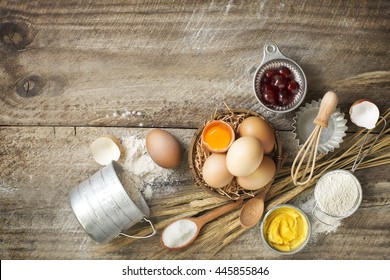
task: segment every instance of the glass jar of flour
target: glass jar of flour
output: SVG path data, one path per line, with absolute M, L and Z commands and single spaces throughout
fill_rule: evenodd
M 353 173 L 348 171 L 339 169 L 339 170 L 330 171 L 321 177 L 318 181 L 315 187 L 314 194 L 316 204 L 313 210 L 313 216 L 325 224 L 332 225 L 338 221 L 351 215 L 356 212 L 360 205 L 362 200 L 362 191 L 360 183 Z

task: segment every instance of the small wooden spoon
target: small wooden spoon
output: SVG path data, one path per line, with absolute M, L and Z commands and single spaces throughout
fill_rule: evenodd
M 253 226 L 257 224 L 260 220 L 263 215 L 264 211 L 264 207 L 265 199 L 267 193 L 269 189 L 272 184 L 270 183 L 265 187 L 263 191 L 262 191 L 254 197 L 248 200 L 241 209 L 239 218 L 241 226 L 245 228 L 248 228 Z
M 243 204 L 243 199 L 240 199 L 236 201 L 235 202 L 226 204 L 210 212 L 199 217 L 193 218 L 183 218 L 175 221 L 168 225 L 163 231 L 161 235 L 160 240 L 161 245 L 167 249 L 172 250 L 179 250 L 191 244 L 197 237 L 202 227 L 207 223 L 217 218 L 226 213 Z M 163 237 L 165 232 L 168 227 L 174 223 L 175 223 L 181 220 L 188 220 L 193 222 L 196 224 L 197 230 L 193 237 L 185 244 L 179 247 L 169 247 L 164 244 Z

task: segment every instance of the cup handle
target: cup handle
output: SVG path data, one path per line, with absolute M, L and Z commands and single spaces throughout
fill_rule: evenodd
M 276 43 L 272 42 L 267 42 L 263 47 L 263 61 L 261 62 L 261 66 L 262 65 L 271 60 L 276 59 L 284 59 L 286 58 L 279 49 Z
M 117 235 L 119 236 L 123 236 L 131 238 L 139 239 L 143 239 L 151 237 L 155 235 L 156 234 L 156 230 L 152 222 L 144 217 L 143 220 L 149 223 L 152 229 L 152 233 L 149 234 L 145 236 L 136 236 L 130 235 L 123 233 L 122 232 Z
M 329 226 L 334 226 L 336 222 L 337 221 L 341 219 L 337 218 L 336 218 L 329 215 L 324 212 L 319 208 L 317 204 L 316 203 L 312 211 L 312 215 L 318 220 L 324 224 L 328 225 Z M 318 213 L 320 213 L 325 219 L 318 216 Z M 326 221 L 326 219 L 330 220 L 330 222 Z

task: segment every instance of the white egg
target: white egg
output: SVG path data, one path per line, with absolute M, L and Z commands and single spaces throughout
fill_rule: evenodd
M 226 162 L 229 172 L 235 176 L 247 176 L 252 173 L 258 168 L 262 161 L 264 153 L 263 148 L 261 142 L 252 136 L 244 136 L 237 139 L 228 150 L 227 155 Z

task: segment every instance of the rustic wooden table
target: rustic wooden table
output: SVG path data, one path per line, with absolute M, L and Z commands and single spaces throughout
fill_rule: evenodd
M 87 236 L 76 220 L 69 206 L 68 195 L 71 189 L 99 168 L 92 158 L 89 146 L 94 139 L 103 134 L 112 133 L 123 141 L 127 139 L 143 139 L 151 127 L 164 127 L 178 138 L 184 147 L 188 147 L 195 129 L 217 108 L 223 108 L 225 102 L 229 107 L 250 109 L 262 113 L 281 132 L 287 151 L 294 154 L 298 147 L 291 134 L 293 112 L 280 115 L 271 113 L 260 107 L 253 94 L 252 85 L 253 73 L 261 61 L 263 44 L 268 41 L 275 41 L 285 54 L 298 62 L 306 72 L 309 88 L 306 101 L 317 100 L 329 89 L 339 93 L 341 110 L 346 113 L 353 101 L 366 97 L 376 103 L 383 113 L 390 105 L 390 36 L 390 1 L 176 1 L 154 1 L 149 4 L 139 2 L 98 0 L 87 4 L 82 1 L 16 1 L 2 0 L 0 7 L 0 259 L 149 259 L 160 249 L 157 237 L 137 242 L 116 250 L 106 250 Z M 329 234 L 322 232 L 300 253 L 285 257 L 273 254 L 263 247 L 257 228 L 252 228 L 213 257 L 220 259 L 390 259 L 390 227 L 390 183 L 389 166 L 355 172 L 362 184 L 364 197 L 360 209 Z M 154 191 L 151 201 L 165 188 L 172 194 L 193 187 L 185 157 L 179 169 L 148 184 Z M 202 260 L 207 255 L 200 251 L 187 257 Z M 357 130 L 346 115 L 349 134 Z

